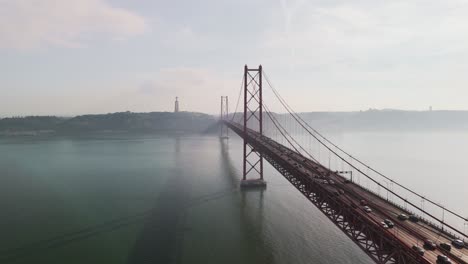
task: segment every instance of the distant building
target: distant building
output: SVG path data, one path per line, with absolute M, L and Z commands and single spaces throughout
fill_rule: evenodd
M 179 106 L 178 97 L 176 97 L 174 111 L 176 113 L 180 112 L 179 111 Z
M 432 106 L 430 106 L 429 109 L 429 111 L 432 111 Z

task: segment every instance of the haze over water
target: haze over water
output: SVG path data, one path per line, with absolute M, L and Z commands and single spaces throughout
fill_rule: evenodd
M 0 185 L 2 216 L 0 223 L 0 263 L 140 263 L 147 261 L 157 263 L 371 263 L 367 256 L 275 170 L 267 164 L 265 176 L 269 187 L 264 191 L 241 192 L 238 187 L 241 173 L 241 140 L 231 133 L 231 140 L 222 144 L 216 136 L 135 136 L 108 138 L 89 137 L 75 138 L 4 138 L 0 140 Z M 330 135 L 337 143 L 394 178 L 417 189 L 461 213 L 468 214 L 463 205 L 468 198 L 464 188 L 468 183 L 462 169 L 467 152 L 468 142 L 463 132 L 416 132 L 412 133 L 388 132 L 384 133 L 344 133 Z

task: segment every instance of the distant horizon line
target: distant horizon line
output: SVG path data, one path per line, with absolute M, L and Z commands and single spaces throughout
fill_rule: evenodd
M 297 111 L 296 113 L 300 114 L 317 113 L 350 113 L 379 111 L 382 112 L 439 112 L 468 112 L 468 109 L 463 110 L 443 109 L 439 109 L 413 110 L 390 108 L 384 108 L 380 109 L 376 108 L 369 108 L 365 110 L 358 110 L 338 111 L 331 110 L 315 111 Z M 135 114 L 154 113 L 169 113 L 178 114 L 173 111 L 151 111 L 147 112 L 131 111 L 122 111 L 102 113 L 97 113 L 77 114 L 71 115 L 49 114 L 42 114 L 10 115 L 0 115 L 0 119 L 9 118 L 15 118 L 38 117 L 48 117 L 71 118 L 81 116 L 98 115 L 102 115 L 122 113 L 131 113 Z M 204 114 L 214 116 L 220 115 L 216 114 L 194 111 L 180 111 L 177 113 L 193 113 Z M 288 112 L 273 112 L 271 113 L 278 114 L 288 114 Z M 239 111 L 235 113 L 243 113 Z M 228 113 L 233 114 L 234 112 Z

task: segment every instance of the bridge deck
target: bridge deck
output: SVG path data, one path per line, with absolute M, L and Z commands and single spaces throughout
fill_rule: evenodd
M 248 130 L 247 135 L 244 135 L 242 126 L 236 123 L 226 122 L 229 127 L 239 135 L 247 140 L 249 144 L 264 154 L 266 159 L 276 168 L 311 201 L 315 204 L 339 227 L 365 251 L 370 256 L 379 263 L 390 263 L 387 259 L 396 257 L 388 253 L 389 258 L 377 257 L 374 253 L 375 249 L 367 246 L 368 242 L 363 243 L 358 236 L 352 235 L 364 230 L 363 223 L 383 234 L 383 238 L 372 237 L 372 232 L 367 231 L 368 239 L 372 240 L 382 250 L 394 251 L 399 250 L 407 251 L 404 260 L 395 259 L 393 263 L 436 263 L 437 255 L 446 255 L 455 263 L 468 263 L 468 249 L 456 249 L 453 245 L 450 252 L 443 250 L 438 244 L 445 242 L 451 245 L 451 238 L 439 230 L 421 221 L 415 223 L 408 220 L 402 221 L 397 218 L 400 213 L 408 213 L 382 198 L 355 184 L 346 182 L 344 177 L 284 146 L 252 130 Z M 422 247 L 425 239 L 433 240 L 438 245 L 435 250 L 427 250 L 422 258 L 412 253 L 411 246 L 416 245 Z M 389 219 L 395 224 L 394 228 L 384 228 L 382 223 L 385 219 Z M 372 213 L 366 213 L 360 201 L 364 199 L 372 210 Z M 353 215 L 346 214 L 347 210 L 353 210 Z M 330 179 L 335 183 L 330 185 Z M 343 216 L 338 216 L 340 211 Z

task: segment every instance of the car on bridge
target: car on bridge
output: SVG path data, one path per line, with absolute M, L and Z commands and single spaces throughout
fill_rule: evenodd
M 371 213 L 372 211 L 372 209 L 368 206 L 367 205 L 363 207 L 364 209 L 367 213 Z
M 394 223 L 390 220 L 389 219 L 385 219 L 384 221 L 389 228 L 393 228 L 394 227 Z
M 426 239 L 424 242 L 424 247 L 429 250 L 434 250 L 436 249 L 436 245 L 432 240 Z
M 419 255 L 423 256 L 425 252 L 426 251 L 422 248 L 416 245 L 414 245 L 413 244 L 412 249 L 418 253 Z
M 447 256 L 443 255 L 438 255 L 437 257 L 437 261 L 436 263 L 444 264 L 448 264 L 452 263 L 450 259 Z
M 456 239 L 452 241 L 452 245 L 457 248 L 460 249 L 464 248 L 465 247 L 465 243 L 461 240 L 460 239 Z
M 383 221 L 381 223 L 383 227 L 383 228 L 388 229 L 389 228 L 387 224 Z
M 409 219 L 408 215 L 407 215 L 403 213 L 402 213 L 398 215 L 398 219 L 404 221 Z
M 451 249 L 451 245 L 447 243 L 440 243 L 440 247 L 445 250 L 448 251 L 452 250 Z
M 411 214 L 410 216 L 409 214 L 409 219 L 410 221 L 415 223 L 419 222 L 419 218 L 415 215 Z

